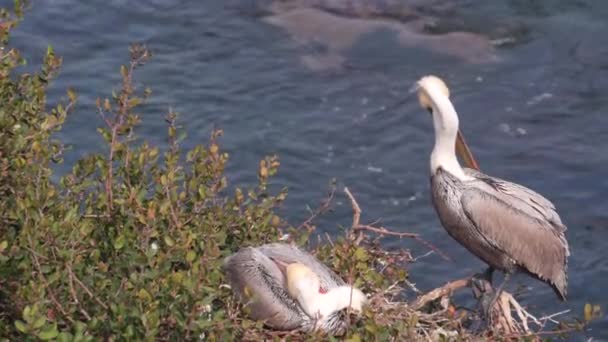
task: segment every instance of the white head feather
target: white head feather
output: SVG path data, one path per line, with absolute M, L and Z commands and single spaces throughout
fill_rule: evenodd
M 459 163 L 455 153 L 455 146 L 459 123 L 458 116 L 454 107 L 449 98 L 450 94 L 449 90 L 444 81 L 437 77 L 431 75 L 422 77 L 417 83 L 418 97 L 420 105 L 432 113 L 435 133 L 435 144 L 431 156 L 430 164 L 431 174 L 435 174 L 439 167 L 462 180 L 468 179 Z

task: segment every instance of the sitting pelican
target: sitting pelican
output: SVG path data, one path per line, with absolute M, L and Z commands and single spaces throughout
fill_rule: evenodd
M 276 243 L 253 247 L 247 247 L 226 258 L 224 262 L 224 269 L 227 279 L 238 298 L 249 310 L 249 315 L 252 319 L 264 321 L 266 325 L 274 329 L 285 330 L 301 329 L 305 331 L 321 330 L 334 335 L 342 335 L 346 330 L 346 322 L 341 314 L 342 310 L 350 307 L 353 311 L 360 312 L 367 298 L 360 290 L 348 285 L 333 272 L 311 255 L 291 245 Z
M 446 85 L 440 78 L 433 76 L 421 77 L 415 86 L 420 104 L 431 113 L 435 132 L 435 143 L 430 159 L 432 201 L 441 222 L 448 234 L 471 252 L 489 265 L 486 273 L 491 283 L 491 276 L 494 268 L 505 272 L 505 277 L 489 305 L 490 309 L 512 273 L 516 271 L 523 271 L 550 285 L 561 300 L 565 300 L 567 292 L 567 258 L 570 253 L 565 235 L 566 227 L 562 222 L 552 203 L 541 195 L 523 186 L 486 175 L 476 170 L 461 167 L 455 155 L 456 140 L 460 138 L 458 116 L 449 98 L 449 91 Z

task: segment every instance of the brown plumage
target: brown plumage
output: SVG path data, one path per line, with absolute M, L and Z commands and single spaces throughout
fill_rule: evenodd
M 567 292 L 567 259 L 570 253 L 565 235 L 566 227 L 562 222 L 552 203 L 541 195 L 523 186 L 486 175 L 476 170 L 462 168 L 456 158 L 454 151 L 455 143 L 458 132 L 458 117 L 449 99 L 449 93 L 443 81 L 433 76 L 427 76 L 418 81 L 419 97 L 422 106 L 432 112 L 436 137 L 435 146 L 431 155 L 431 183 L 433 203 L 443 226 L 451 236 L 475 255 L 494 268 L 510 274 L 519 270 L 523 271 L 549 284 L 554 290 L 560 299 L 565 300 Z

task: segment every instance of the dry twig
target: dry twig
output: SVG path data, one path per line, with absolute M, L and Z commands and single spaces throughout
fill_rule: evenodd
M 329 210 L 331 207 L 331 203 L 333 200 L 335 193 L 335 186 L 332 186 L 328 195 L 321 203 L 317 209 L 313 211 L 309 217 L 297 227 L 297 230 L 310 227 L 312 222 L 318 217 Z
M 512 337 L 529 337 L 552 333 L 543 330 L 547 322 L 553 322 L 552 317 L 565 313 L 563 311 L 558 313 L 546 316 L 539 319 L 530 313 L 515 299 L 513 295 L 503 290 L 490 312 L 492 325 L 489 328 L 495 333 Z M 466 287 L 472 287 L 473 276 L 449 282 L 441 287 L 432 290 L 417 298 L 411 306 L 414 310 L 419 310 L 429 303 L 436 300 L 448 298 L 453 292 Z M 529 324 L 534 324 L 537 328 L 535 332 Z M 566 332 L 559 329 L 555 334 Z M 493 291 L 490 284 L 488 283 L 489 290 Z M 493 292 L 488 294 L 493 296 Z
M 41 268 L 37 253 L 33 250 L 33 243 L 30 236 L 28 236 L 28 240 L 30 247 L 26 249 L 30 252 L 32 256 L 35 268 L 39 278 L 44 285 L 48 292 L 50 296 L 51 300 L 55 306 L 61 313 L 66 319 L 73 323 L 73 319 L 69 316 L 61 304 L 58 300 L 54 292 L 50 286 Z
M 353 222 L 351 228 L 353 234 L 357 232 L 359 233 L 355 243 L 358 244 L 363 240 L 363 232 L 368 231 L 385 236 L 396 236 L 400 238 L 411 238 L 431 249 L 447 261 L 451 260 L 448 256 L 431 243 L 421 238 L 419 234 L 403 232 L 398 232 L 392 231 L 384 227 L 375 227 L 371 225 L 361 224 L 360 222 L 360 218 L 362 211 L 358 203 L 353 195 L 347 187 L 343 188 L 350 201 L 353 209 Z
M 415 309 L 420 309 L 430 302 L 446 296 L 450 295 L 457 290 L 462 288 L 469 287 L 471 280 L 471 276 L 466 278 L 460 279 L 449 282 L 443 286 L 432 290 L 417 298 L 415 302 L 411 305 Z

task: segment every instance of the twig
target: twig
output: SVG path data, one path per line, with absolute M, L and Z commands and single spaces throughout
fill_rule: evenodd
M 335 249 L 335 245 L 333 241 L 327 232 L 325 234 L 327 240 L 333 249 L 334 247 Z
M 549 333 L 541 331 L 547 321 L 553 321 L 552 317 L 568 312 L 568 310 L 560 312 L 538 319 L 521 306 L 511 294 L 503 290 L 495 304 L 491 309 L 490 317 L 486 317 L 492 324 L 491 329 L 503 335 L 520 338 L 528 336 L 536 336 Z M 443 286 L 430 291 L 416 299 L 416 301 L 410 306 L 415 310 L 419 310 L 430 302 L 441 298 L 445 300 L 455 291 L 462 288 L 473 286 L 472 280 L 474 276 L 469 277 L 449 282 Z M 489 295 L 493 296 L 491 284 L 486 281 L 487 285 L 486 290 L 484 290 L 482 296 Z M 539 331 L 535 332 L 529 326 L 530 322 L 539 327 Z M 512 314 L 516 313 L 516 317 Z M 430 315 L 437 315 L 435 313 Z
M 107 214 L 83 214 L 82 217 L 85 218 L 108 218 L 111 217 Z
M 540 321 L 550 321 L 554 323 L 559 324 L 559 322 L 553 319 L 555 317 L 560 315 L 565 314 L 571 311 L 572 310 L 568 309 L 550 315 L 544 316 L 538 319 Z
M 344 187 L 344 191 L 349 198 L 350 199 L 353 210 L 353 217 L 352 228 L 360 226 L 360 218 L 361 212 L 362 212 L 358 203 L 348 188 L 349 187 Z
M 169 202 L 169 207 L 174 226 L 177 229 L 181 228 L 181 225 L 172 202 L 171 196 L 168 185 L 169 184 L 165 185 L 165 191 L 167 198 Z
M 416 287 L 414 283 L 411 282 L 406 278 L 404 281 L 405 284 L 416 293 L 419 294 L 423 293 Z
M 459 289 L 470 286 L 471 277 L 466 277 L 468 278 L 464 278 L 449 282 L 443 286 L 435 289 L 417 298 L 415 302 L 412 305 L 413 308 L 417 310 L 423 307 L 428 303 L 437 299 L 448 295 Z
M 30 250 L 33 257 L 34 265 L 41 281 L 44 285 L 50 296 L 51 300 L 64 317 L 71 322 L 74 323 L 73 319 L 69 316 L 63 307 L 57 299 L 54 293 L 44 275 L 41 270 L 41 266 L 38 259 L 37 253 L 33 251 L 33 244 L 30 236 L 28 236 L 28 240 L 30 247 L 27 249 Z
M 353 209 L 353 221 L 351 229 L 353 233 L 358 232 L 360 233 L 356 240 L 357 244 L 363 239 L 363 231 L 370 231 L 385 236 L 396 236 L 400 238 L 411 238 L 424 245 L 435 252 L 447 261 L 452 261 L 449 257 L 435 246 L 424 239 L 420 238 L 419 234 L 404 232 L 397 232 L 389 230 L 384 227 L 376 227 L 369 225 L 360 224 L 360 218 L 362 211 L 358 203 L 353 195 L 347 187 L 343 188 L 350 201 Z
M 79 308 L 81 313 L 85 316 L 85 317 L 89 322 L 91 319 L 91 317 L 81 304 L 75 291 L 73 277 L 74 279 L 73 273 L 70 266 L 68 265 L 67 267 L 69 275 L 69 286 L 70 292 L 74 301 Z
M 542 326 L 540 321 L 526 310 L 517 302 L 513 296 L 507 293 L 504 294 L 508 296 L 508 297 L 510 306 L 514 308 L 520 319 L 526 331 L 528 331 L 527 321 L 530 320 L 534 323 L 539 326 Z
M 35 257 L 40 258 L 46 260 L 50 259 L 38 253 L 31 248 L 29 247 L 25 247 L 30 253 L 35 254 Z
M 89 288 L 76 276 L 71 268 L 72 267 L 68 267 L 68 271 L 70 275 L 83 290 L 102 307 L 107 310 L 108 306 L 104 303 L 96 296 L 95 296 Z
M 556 335 L 568 333 L 572 332 L 576 330 L 575 328 L 562 328 L 564 329 L 560 329 L 549 331 L 540 331 L 532 332 L 521 334 L 511 334 L 503 336 L 506 338 L 513 338 L 520 339 L 528 337 L 536 337 L 544 335 Z
M 112 213 L 113 209 L 113 171 L 114 156 L 120 141 L 120 129 L 124 128 L 125 122 L 129 114 L 129 100 L 134 90 L 132 79 L 133 73 L 136 67 L 144 62 L 149 56 L 148 51 L 143 47 L 132 45 L 130 49 L 131 55 L 131 61 L 128 71 L 123 76 L 123 83 L 120 95 L 117 99 L 118 103 L 118 111 L 114 111 L 114 120 L 108 119 L 99 105 L 98 111 L 111 130 L 110 147 L 107 163 L 107 173 L 105 181 L 105 189 L 107 197 L 107 213 L 109 217 Z
M 332 186 L 330 191 L 327 197 L 323 200 L 318 208 L 314 211 L 312 213 L 306 220 L 299 225 L 296 229 L 299 230 L 310 225 L 314 220 L 322 214 L 328 211 L 331 207 L 331 203 L 333 200 L 336 191 L 335 186 Z
M 391 231 L 383 227 L 375 227 L 368 225 L 364 225 L 358 224 L 360 225 L 354 225 L 353 228 L 356 231 L 365 230 L 373 232 L 379 234 L 383 235 L 396 236 L 400 238 L 406 237 L 409 238 L 418 238 L 418 234 L 405 232 L 399 232 Z

